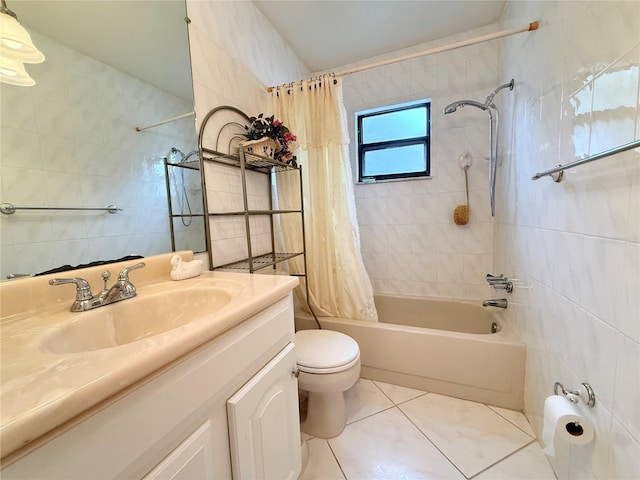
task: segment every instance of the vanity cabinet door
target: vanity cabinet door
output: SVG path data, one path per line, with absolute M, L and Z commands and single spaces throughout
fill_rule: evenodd
M 212 427 L 208 420 L 176 448 L 149 473 L 142 480 L 176 480 L 213 479 L 213 458 Z
M 233 475 L 234 479 L 297 479 L 301 469 L 300 432 L 298 405 L 297 379 L 294 373 L 297 369 L 294 345 L 290 343 L 231 398 L 227 402 Z

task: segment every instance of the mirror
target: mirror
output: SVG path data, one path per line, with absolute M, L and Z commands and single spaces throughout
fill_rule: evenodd
M 0 215 L 0 276 L 5 279 L 8 275 L 38 273 L 67 264 L 73 266 L 99 260 L 111 260 L 134 254 L 147 256 L 172 250 L 167 191 L 171 193 L 176 249 L 205 250 L 200 173 L 197 169 L 168 168 L 169 183 L 165 173 L 165 158 L 178 162 L 198 147 L 193 115 L 157 127 L 136 131 L 135 127 L 143 127 L 194 111 L 185 0 L 121 1 L 7 1 L 46 58 L 42 64 L 25 65 L 36 85 L 31 88 L 0 84 L 1 120 L 0 203 L 10 203 L 17 207 L 100 208 L 104 210 L 22 210 Z M 122 210 L 110 213 L 105 208 L 111 204 Z

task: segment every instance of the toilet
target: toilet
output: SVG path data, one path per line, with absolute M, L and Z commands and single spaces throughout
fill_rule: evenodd
M 345 427 L 347 418 L 344 397 L 344 392 L 353 386 L 360 376 L 361 363 L 358 343 L 352 338 L 340 332 L 328 330 L 300 330 L 295 335 L 295 342 L 297 365 L 299 371 L 298 384 L 299 389 L 308 392 L 307 416 L 301 423 L 301 431 L 315 437 L 324 438 L 331 438 L 340 434 Z

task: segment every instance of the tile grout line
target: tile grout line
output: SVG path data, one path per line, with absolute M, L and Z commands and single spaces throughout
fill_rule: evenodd
M 396 406 L 400 405 L 407 402 L 425 395 L 426 394 L 430 393 L 430 392 L 414 389 L 411 390 L 420 391 L 421 393 L 415 397 L 402 401 L 398 403 L 394 401 L 391 397 L 384 392 L 380 386 L 375 382 L 377 382 L 376 380 L 372 380 L 370 379 L 373 384 Z M 390 384 L 388 385 L 398 386 L 400 385 L 397 385 Z M 411 388 L 409 387 L 403 387 L 406 388 Z M 388 383 L 386 382 L 381 382 L 384 383 Z
M 347 425 L 351 425 L 365 419 L 377 414 L 388 410 L 392 408 L 396 407 L 395 402 L 387 395 L 385 393 L 375 382 L 374 380 L 368 379 L 359 378 L 358 381 L 365 380 L 370 381 L 392 404 L 392 405 L 381 410 L 370 414 L 356 420 L 349 422 L 347 419 Z
M 396 404 L 396 406 L 399 406 L 416 399 L 419 398 L 420 398 L 431 393 L 432 392 L 423 392 L 423 393 L 417 396 L 410 399 L 408 399 Z
M 334 459 L 340 470 L 345 480 L 348 480 L 345 472 L 336 455 L 331 446 L 330 442 L 326 438 L 324 441 L 326 442 L 332 454 Z
M 352 425 L 366 419 L 378 414 L 389 410 L 397 407 L 395 404 L 390 406 L 376 412 L 367 415 L 361 418 L 359 418 L 350 422 L 346 423 L 347 426 Z
M 487 471 L 523 450 L 533 444 L 537 439 L 532 439 L 531 441 L 517 449 L 512 452 L 499 460 L 490 465 L 476 473 L 470 477 L 467 479 L 470 480 L 478 476 Z
M 526 431 L 506 417 L 496 411 L 490 406 L 486 404 L 484 404 L 485 406 L 498 415 L 520 430 L 532 439 L 537 440 L 537 437 L 532 437 L 530 433 Z M 525 418 L 531 429 L 533 432 L 533 429 L 525 415 Z M 523 413 L 523 417 L 524 416 L 524 412 L 520 412 L 518 413 Z
M 486 404 L 475 402 L 473 403 L 479 403 L 484 406 L 490 411 L 506 421 L 511 425 L 529 437 L 531 440 L 525 444 L 497 461 L 468 477 L 464 474 L 452 460 L 433 442 L 425 432 L 423 432 L 399 406 L 421 397 L 428 395 L 433 392 L 428 392 L 422 391 L 422 393 L 410 399 L 397 403 L 386 394 L 374 380 L 366 379 L 371 381 L 376 387 L 393 405 L 349 423 L 346 425 L 351 425 L 368 418 L 395 408 L 412 424 L 433 447 L 466 479 L 470 480 L 480 475 L 531 445 L 538 440 L 532 436 L 510 420 L 491 408 Z M 330 444 L 327 439 L 327 443 L 345 479 L 349 480 L 341 466 Z
M 415 399 L 421 397 L 430 393 L 431 392 L 423 392 L 419 395 L 411 399 L 409 399 L 399 403 L 394 402 L 375 382 L 374 380 L 368 379 L 360 379 L 363 380 L 368 380 L 372 382 L 378 389 L 392 404 L 392 405 L 358 419 L 350 422 L 348 420 L 347 425 L 351 425 L 360 421 L 371 417 L 378 414 L 389 410 L 393 408 L 397 408 L 400 405 Z
M 466 479 L 468 480 L 468 478 L 448 456 L 426 435 L 412 420 L 403 410 L 396 406 L 400 412 L 418 431 L 446 460 Z

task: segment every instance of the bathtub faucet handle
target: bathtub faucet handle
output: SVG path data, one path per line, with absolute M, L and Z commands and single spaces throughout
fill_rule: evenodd
M 513 289 L 513 283 L 506 277 L 501 273 L 498 277 L 490 274 L 486 274 L 486 279 L 490 286 L 497 290 L 506 290 L 507 293 L 512 293 Z
M 486 277 L 486 281 L 490 284 L 494 283 L 495 282 L 501 282 L 505 280 L 505 278 L 503 274 L 496 276 L 492 274 L 487 274 Z
M 513 289 L 513 283 L 506 279 L 504 281 L 500 282 L 496 282 L 491 284 L 492 287 L 497 290 L 504 290 L 508 293 L 512 293 Z

